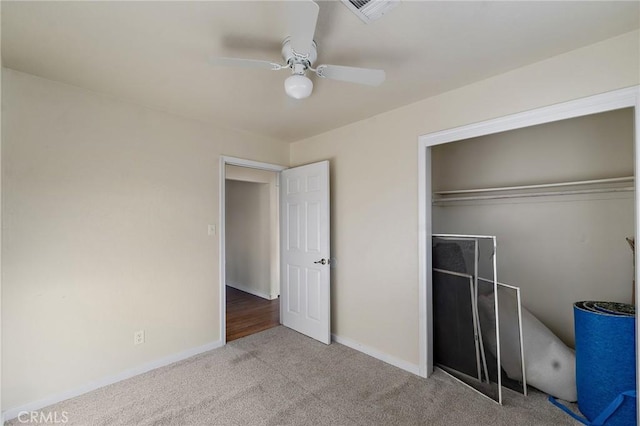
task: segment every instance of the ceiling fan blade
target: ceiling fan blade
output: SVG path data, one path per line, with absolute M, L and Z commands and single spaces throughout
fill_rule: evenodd
M 288 15 L 287 17 L 292 50 L 301 55 L 307 55 L 311 50 L 311 46 L 313 41 L 319 10 L 319 6 L 311 0 L 298 0 L 296 1 L 288 1 L 286 6 Z
M 279 64 L 272 62 L 262 60 L 244 59 L 238 58 L 216 57 L 212 57 L 208 60 L 212 65 L 221 66 L 252 68 L 260 69 L 277 70 L 284 68 Z
M 385 71 L 381 70 L 343 66 L 331 65 L 319 65 L 316 69 L 316 74 L 321 77 L 325 78 L 356 83 L 373 86 L 378 86 L 383 83 L 386 77 Z

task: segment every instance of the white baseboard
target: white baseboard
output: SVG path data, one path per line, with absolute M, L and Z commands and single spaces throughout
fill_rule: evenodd
M 397 358 L 347 338 L 332 334 L 332 340 L 338 343 L 368 355 L 372 357 L 416 375 L 419 375 L 419 366 Z
M 6 410 L 2 414 L 2 424 L 6 421 L 16 418 L 22 412 L 27 411 L 36 411 L 51 405 L 92 391 L 103 387 L 147 372 L 191 357 L 223 346 L 225 344 L 219 340 L 204 345 L 186 350 L 124 371 L 113 376 L 106 377 L 95 381 L 90 382 L 82 386 L 56 394 L 47 397 L 18 407 Z
M 231 283 L 227 282 L 226 285 L 228 286 L 242 291 L 268 300 L 273 300 L 277 298 L 277 294 L 274 298 L 270 294 L 259 292 L 261 291 L 257 291 L 249 286 L 243 285 L 245 284 Z

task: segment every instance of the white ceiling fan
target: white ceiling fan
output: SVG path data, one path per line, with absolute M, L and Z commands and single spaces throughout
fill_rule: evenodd
M 308 97 L 313 89 L 313 83 L 305 74 L 307 70 L 315 72 L 318 77 L 375 86 L 380 85 L 385 79 L 385 72 L 382 70 L 323 64 L 316 67 L 312 67 L 317 58 L 317 46 L 313 39 L 317 21 L 319 9 L 318 5 L 310 0 L 287 1 L 289 36 L 284 39 L 281 52 L 285 64 L 260 60 L 219 57 L 214 57 L 209 61 L 215 65 L 232 66 L 250 68 L 258 68 L 276 71 L 284 69 L 292 69 L 292 75 L 285 80 L 284 85 L 287 95 L 296 99 L 302 99 Z

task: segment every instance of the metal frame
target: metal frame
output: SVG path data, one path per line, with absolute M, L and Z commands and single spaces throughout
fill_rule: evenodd
M 494 307 L 496 322 L 496 355 L 498 371 L 497 377 L 498 391 L 498 404 L 502 405 L 502 383 L 500 371 L 501 365 L 500 344 L 498 295 L 497 266 L 497 241 L 496 236 L 480 235 L 450 234 L 432 234 L 430 239 L 436 238 L 448 240 L 469 240 L 473 239 L 477 240 L 482 239 L 488 239 L 492 241 L 493 248 L 492 255 L 494 294 Z
M 439 238 L 445 240 L 451 240 L 474 241 L 474 275 L 469 277 L 473 278 L 474 292 L 474 297 L 472 300 L 474 307 L 473 316 L 474 314 L 474 322 L 478 324 L 476 328 L 477 332 L 476 338 L 477 337 L 480 349 L 480 359 L 488 382 L 488 369 L 484 349 L 484 345 L 480 323 L 477 310 L 478 290 L 478 279 L 479 273 L 478 269 L 479 259 L 479 238 L 467 238 L 463 237 L 457 238 L 449 238 L 436 235 L 432 238 Z M 453 271 L 438 270 L 447 273 Z M 435 267 L 433 270 L 437 270 Z M 466 276 L 467 274 L 461 274 Z
M 497 285 L 503 287 L 516 291 L 519 338 L 519 344 L 521 363 L 523 392 L 524 396 L 528 396 L 528 390 L 526 376 L 526 369 L 524 347 L 524 340 L 522 320 L 521 288 L 503 283 L 497 281 Z M 459 272 L 451 271 L 438 268 L 432 268 L 433 271 L 450 275 L 466 278 L 470 280 L 470 286 L 472 286 L 475 278 L 475 282 L 480 281 L 491 283 L 495 282 L 488 279 Z M 488 372 L 484 350 L 483 342 L 476 340 L 476 357 L 478 364 L 478 380 L 482 380 L 480 370 L 481 372 L 480 359 L 480 352 L 482 354 L 485 374 L 488 380 Z M 472 307 L 474 310 L 473 320 L 474 318 L 474 331 L 481 335 L 481 330 L 478 316 L 477 307 L 478 288 L 476 283 L 475 290 L 475 301 L 472 297 Z M 463 383 L 460 379 L 456 379 Z
M 479 336 L 481 335 L 480 325 L 479 321 L 477 305 L 477 286 L 474 285 L 474 278 L 472 275 L 438 268 L 433 268 L 432 271 L 469 279 L 469 283 L 472 309 L 472 317 L 474 332 L 474 341 L 476 352 L 476 364 L 478 379 L 481 382 L 483 369 L 488 381 L 488 371 L 484 354 L 484 348 Z
M 503 283 L 497 282 L 498 286 L 499 285 L 516 291 L 517 300 L 518 322 L 519 323 L 520 349 L 522 369 L 522 380 L 523 384 L 524 394 L 526 397 L 528 394 L 527 388 L 526 373 L 526 369 L 524 349 L 524 340 L 522 320 L 522 313 L 521 292 L 520 288 L 515 286 L 510 285 Z M 491 282 L 493 281 L 483 278 L 479 277 L 479 280 L 487 282 Z

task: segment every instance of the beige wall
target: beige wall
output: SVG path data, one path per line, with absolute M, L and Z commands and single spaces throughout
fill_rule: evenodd
M 259 252 L 255 252 L 255 247 L 249 247 L 250 240 L 245 241 L 241 238 L 237 241 L 227 228 L 227 253 L 226 264 L 227 284 L 233 283 L 239 289 L 245 281 L 253 281 L 249 279 L 237 280 L 233 275 L 229 276 L 229 267 L 239 271 L 243 266 L 240 261 L 242 255 L 235 260 L 229 258 L 229 245 L 239 244 L 237 251 L 238 255 L 243 251 L 252 252 L 251 257 L 256 260 L 251 267 L 250 276 L 259 277 L 260 282 L 264 281 L 267 285 L 260 285 L 265 289 L 264 293 L 272 300 L 280 294 L 279 218 L 278 181 L 278 172 L 231 165 L 227 164 L 225 173 L 227 180 L 264 184 L 260 194 L 262 198 L 260 209 L 262 216 L 254 221 L 261 221 L 257 230 L 268 243 Z M 230 211 L 232 217 L 226 216 L 228 226 L 231 219 L 232 230 L 236 229 L 239 235 L 245 235 L 245 230 L 241 229 L 241 225 Z M 247 209 L 244 214 L 248 214 L 250 208 L 244 204 L 246 200 L 237 199 L 240 209 Z M 254 290 L 253 285 L 243 290 L 248 291 Z M 266 266 L 262 267 L 257 265 L 266 262 Z M 256 210 L 252 215 L 258 215 Z M 247 272 L 240 272 L 246 276 Z
M 523 304 L 567 343 L 573 346 L 574 332 L 572 304 L 579 300 L 609 300 L 631 303 L 633 278 L 632 253 L 624 237 L 634 236 L 634 197 L 632 192 L 619 193 L 523 198 L 442 203 L 433 207 L 433 232 L 493 235 L 498 236 L 498 276 L 500 281 L 521 287 Z M 485 136 L 432 147 L 432 182 L 434 191 L 534 184 L 633 176 L 633 138 L 634 124 L 633 109 L 620 110 Z
M 244 182 L 227 179 L 225 192 L 226 200 L 226 284 L 239 289 L 270 300 L 276 296 L 271 294 L 270 265 L 270 219 L 269 215 L 270 207 L 269 186 L 265 183 Z
M 218 224 L 218 194 L 219 158 L 221 154 L 280 164 L 288 163 L 288 146 L 275 140 L 181 118 L 3 68 L 2 165 L 3 228 L 2 325 L 3 409 L 11 409 L 179 352 L 219 340 L 218 237 L 207 235 L 207 224 Z M 133 332 L 144 328 L 147 343 L 133 346 Z
M 432 183 L 434 191 L 490 187 L 523 185 L 629 176 L 634 175 L 633 148 L 633 133 L 634 129 L 633 108 L 618 110 L 514 130 L 441 145 L 432 148 Z
M 325 159 L 331 159 L 332 229 L 332 254 L 337 260 L 337 266 L 332 272 L 332 312 L 334 333 L 404 361 L 418 364 L 418 355 L 417 162 L 417 139 L 419 135 L 490 119 L 539 107 L 638 84 L 640 80 L 638 61 L 638 30 L 624 35 L 561 55 L 437 96 L 292 144 L 290 162 L 294 165 Z

